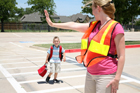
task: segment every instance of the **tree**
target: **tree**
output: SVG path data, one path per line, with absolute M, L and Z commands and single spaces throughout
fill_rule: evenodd
M 24 14 L 29 14 L 33 13 L 32 9 L 30 8 L 26 8 L 24 12 Z
M 17 4 L 16 0 L 0 0 L 0 13 L 1 27 L 1 32 L 4 32 L 4 20 L 6 20 L 10 17 L 13 17 L 15 14 L 15 10 L 16 6 L 15 5 Z
M 140 20 L 136 21 L 135 25 L 138 26 L 140 26 Z
M 24 9 L 25 8 L 17 8 L 16 11 L 17 16 L 20 18 L 25 14 Z
M 54 8 L 56 7 L 54 1 L 52 0 L 29 0 L 27 1 L 28 5 L 32 5 L 31 9 L 35 12 L 39 11 L 44 17 L 42 17 L 42 21 L 45 22 L 46 22 L 45 19 L 44 9 L 46 9 L 48 11 L 49 15 L 53 15 L 54 11 L 55 12 Z M 48 25 L 48 30 L 50 33 L 50 28 Z
M 132 19 L 136 17 L 136 16 L 140 14 L 140 0 L 113 0 L 115 4 L 116 10 L 115 16 L 115 20 L 116 20 L 123 24 L 127 24 L 132 21 Z M 92 11 L 90 7 L 92 5 L 89 5 L 81 11 L 84 13 L 88 13 L 92 14 Z M 81 3 L 85 4 L 89 1 L 91 0 L 83 0 L 83 2 Z

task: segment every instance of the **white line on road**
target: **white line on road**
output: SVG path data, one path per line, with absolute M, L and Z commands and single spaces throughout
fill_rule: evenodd
M 19 69 L 32 68 L 41 67 L 43 65 L 38 65 L 40 66 L 32 66 L 20 67 L 9 68 L 5 68 L 8 70 L 15 69 Z M 64 64 L 61 64 L 62 66 L 67 65 L 78 65 L 80 63 L 68 63 Z M 30 63 L 32 62 L 27 62 Z M 39 62 L 41 62 L 40 60 Z M 49 67 L 49 66 L 48 65 L 48 67 Z
M 11 33 L 14 35 L 18 37 L 23 37 L 14 33 Z
M 13 64 L 22 64 L 36 62 L 34 63 L 43 62 L 41 61 L 29 61 L 27 62 L 17 62 L 11 63 L 13 62 L 9 63 L 2 63 L 2 65 Z
M 6 68 L 7 70 L 18 69 L 22 69 L 31 68 L 35 68 L 39 66 L 29 66 L 27 67 L 20 67 L 10 68 Z
M 83 70 L 86 70 L 86 68 L 84 67 L 80 67 L 78 68 L 74 68 L 64 69 L 60 70 L 63 72 L 68 71 L 70 71 Z M 30 72 L 22 73 L 18 73 L 10 74 L 14 76 L 17 75 L 22 75 L 33 74 L 37 74 L 39 72 L 35 71 L 37 72 Z M 49 70 L 48 71 L 49 73 Z
M 41 93 L 52 92 L 61 91 L 74 89 L 80 88 L 84 88 L 84 85 L 77 85 L 79 86 L 66 87 L 56 88 L 44 90 L 39 91 L 27 92 L 30 93 Z
M 85 75 L 76 75 L 63 77 L 58 77 L 58 79 L 63 79 L 72 78 L 85 77 L 87 75 L 83 74 Z M 44 79 L 39 79 L 35 80 L 23 81 L 19 82 L 20 84 L 29 83 L 35 82 L 44 81 Z
M 12 42 L 8 42 L 16 46 L 23 48 L 23 46 L 21 46 Z
M 1 61 L 12 60 L 16 60 L 25 59 L 24 57 L 23 58 L 19 58 L 13 59 L 12 58 L 0 60 Z M 27 59 L 33 59 L 44 58 L 45 60 L 45 57 L 30 57 L 26 58 Z
M 0 65 L 0 70 L 3 74 L 13 87 L 16 91 L 18 93 L 26 93 L 26 92 L 18 82 L 13 78 L 11 74 L 7 71 L 5 70 L 7 69 L 3 68 L 4 67 Z
M 56 88 L 44 90 L 37 91 L 29 92 L 27 93 L 44 93 L 47 92 L 45 93 L 52 92 L 57 92 L 55 91 L 59 92 L 58 91 L 70 90 L 80 88 L 84 88 L 84 85 L 77 85 L 79 86 L 66 87 Z M 123 83 L 124 82 L 128 82 L 128 80 L 122 80 L 121 82 Z
M 125 83 L 132 82 L 132 80 L 122 80 L 118 83 Z
M 126 79 L 140 84 L 140 81 L 130 77 L 124 76 L 126 75 L 121 75 L 121 77 Z

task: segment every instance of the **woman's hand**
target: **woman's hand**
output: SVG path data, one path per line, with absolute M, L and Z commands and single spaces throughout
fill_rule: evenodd
M 117 93 L 118 88 L 119 84 L 119 80 L 115 79 L 113 79 L 107 86 L 108 88 L 111 84 L 112 86 L 111 93 Z
M 44 10 L 44 11 L 46 18 L 47 23 L 51 26 L 53 26 L 53 22 L 51 20 L 47 11 L 48 10 Z

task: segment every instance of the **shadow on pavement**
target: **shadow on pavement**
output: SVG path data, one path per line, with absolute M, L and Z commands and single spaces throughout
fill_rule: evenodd
M 36 83 L 40 84 L 54 84 L 54 82 L 55 81 L 51 80 L 47 83 L 46 81 L 40 81 Z M 60 82 L 55 84 L 58 84 L 63 83 L 63 81 L 61 80 L 58 81 Z

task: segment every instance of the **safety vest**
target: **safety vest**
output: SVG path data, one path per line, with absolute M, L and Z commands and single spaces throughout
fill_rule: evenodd
M 89 67 L 96 64 L 104 59 L 108 56 L 110 56 L 114 58 L 116 58 L 116 51 L 114 55 L 109 54 L 109 52 L 111 44 L 111 40 L 113 32 L 115 27 L 118 22 L 117 22 L 113 20 L 109 20 L 111 21 L 107 22 L 105 26 L 94 36 L 90 42 L 87 42 L 90 40 L 88 40 L 91 33 L 95 28 L 96 26 L 99 22 L 100 21 L 96 21 L 92 22 L 92 23 L 89 28 L 85 33 L 82 38 L 81 43 L 81 55 L 77 56 L 76 59 L 79 63 L 82 63 L 83 62 L 85 67 Z
M 62 46 L 61 45 L 57 46 L 59 47 L 59 57 L 62 62 L 63 57 L 62 48 Z M 53 44 L 50 48 L 50 55 L 48 59 L 49 62 L 53 54 L 53 49 L 54 45 Z

